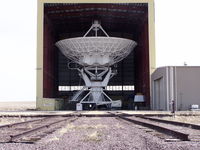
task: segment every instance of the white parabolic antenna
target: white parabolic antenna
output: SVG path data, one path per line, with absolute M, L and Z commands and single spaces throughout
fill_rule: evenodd
M 132 51 L 133 47 L 135 47 L 136 43 L 134 41 L 127 39 L 111 37 L 80 37 L 76 38 L 72 38 L 59 41 L 56 45 L 58 46 L 64 55 L 73 61 L 83 66 L 110 66 L 120 61 L 124 58 Z
M 110 104 L 112 105 L 112 100 L 103 92 L 108 83 L 109 79 L 113 77 L 117 73 L 112 71 L 111 66 L 116 63 L 128 56 L 137 44 L 135 41 L 123 38 L 109 37 L 97 20 L 95 21 L 87 32 L 83 37 L 71 38 L 58 41 L 56 45 L 66 57 L 82 66 L 81 70 L 77 68 L 80 73 L 80 75 L 85 82 L 86 85 L 78 92 L 73 96 L 72 101 L 77 101 L 81 103 L 85 103 L 89 104 L 92 103 L 97 105 Z M 83 97 L 80 96 L 86 88 L 88 90 L 88 94 Z M 98 36 L 98 31 L 102 30 L 105 36 Z M 92 29 L 95 33 L 94 36 L 88 36 Z

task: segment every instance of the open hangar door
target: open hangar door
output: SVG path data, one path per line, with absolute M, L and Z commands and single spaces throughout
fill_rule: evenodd
M 78 75 L 77 71 L 68 68 L 68 63 L 72 61 L 68 59 L 56 48 L 55 43 L 60 40 L 68 38 L 81 37 L 87 32 L 94 20 L 99 20 L 102 26 L 109 36 L 131 39 L 137 42 L 137 46 L 127 58 L 117 64 L 117 68 L 118 74 L 111 79 L 108 85 L 106 93 L 114 100 L 122 99 L 122 109 L 132 109 L 131 103 L 133 102 L 134 94 L 137 93 L 142 93 L 145 97 L 145 103 L 142 105 L 147 109 L 149 109 L 150 103 L 150 68 L 149 39 L 149 3 L 105 3 L 97 3 L 93 4 L 89 3 L 85 4 L 57 3 L 44 3 L 43 8 L 44 15 L 43 16 L 43 83 L 42 92 L 43 98 L 64 98 L 66 103 L 71 98 L 73 94 L 83 86 L 84 82 Z M 66 108 L 65 104 L 62 105 Z

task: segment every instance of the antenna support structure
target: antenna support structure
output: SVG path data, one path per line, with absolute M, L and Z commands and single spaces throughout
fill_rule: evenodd
M 109 36 L 102 27 L 99 21 L 95 20 L 89 30 L 85 33 L 83 37 L 79 37 L 66 39 L 59 41 L 55 44 L 67 58 L 80 65 L 80 68 L 76 68 L 79 74 L 79 76 L 83 79 L 85 84 L 82 89 L 74 94 L 70 101 L 72 102 L 76 102 L 83 105 L 93 106 L 97 107 L 103 105 L 104 105 L 108 108 L 116 107 L 120 107 L 121 103 L 121 100 L 113 101 L 105 92 L 108 85 L 110 79 L 118 73 L 112 66 L 113 66 L 126 57 L 130 54 L 137 44 L 135 41 L 129 39 L 113 37 Z M 95 36 L 88 36 L 93 30 Z M 100 37 L 99 31 L 105 35 Z

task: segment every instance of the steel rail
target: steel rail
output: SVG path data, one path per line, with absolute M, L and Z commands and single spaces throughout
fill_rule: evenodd
M 0 126 L 0 130 L 1 128 L 10 127 L 8 128 L 15 126 L 25 124 L 39 121 L 43 121 L 49 118 L 50 117 L 44 117 L 46 118 L 37 119 L 25 121 L 15 123 L 3 125 Z
M 173 124 L 174 125 L 186 127 L 194 129 L 196 129 L 200 130 L 200 125 L 190 124 L 192 123 L 186 123 L 175 121 L 166 120 L 155 118 L 151 118 L 143 116 L 135 116 L 137 117 L 150 120 L 157 122 L 165 123 L 169 124 Z
M 9 142 L 14 142 L 14 140 L 15 140 L 26 135 L 33 133 L 37 131 L 39 131 L 45 128 L 47 128 L 55 124 L 59 124 L 58 123 L 66 121 L 70 119 L 71 118 L 67 118 L 57 121 L 44 125 L 40 126 L 35 128 L 21 133 L 14 135 L 10 135 L 10 139 Z M 70 120 L 71 121 L 69 122 L 74 121 L 78 118 L 72 118 L 74 119 Z
M 118 114 L 119 115 L 115 114 L 114 115 L 119 118 L 127 121 L 130 122 L 146 127 L 147 127 L 162 133 L 168 135 L 175 137 L 183 141 L 187 141 L 191 140 L 189 138 L 189 134 L 187 134 L 177 131 L 164 127 L 158 125 L 152 124 L 154 123 L 149 123 L 139 120 L 135 118 L 133 119 L 132 117 L 131 119 Z
M 28 123 L 38 121 L 42 121 L 51 117 L 51 118 L 54 117 L 68 117 L 77 116 L 81 116 L 81 114 L 77 111 L 73 112 L 68 114 L 56 115 L 57 114 L 53 115 L 19 115 L 23 118 L 30 117 L 35 118 L 39 117 L 43 117 L 43 118 L 31 120 L 19 122 L 10 124 L 2 125 L 0 125 L 0 129 L 6 127 L 11 127 L 17 125 Z M 8 117 L 20 117 L 17 115 L 8 115 L 10 116 L 5 116 Z M 1 115 L 0 117 L 2 117 Z

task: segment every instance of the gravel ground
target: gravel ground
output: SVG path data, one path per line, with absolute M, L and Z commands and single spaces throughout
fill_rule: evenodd
M 161 119 L 169 120 L 173 121 L 177 121 L 186 123 L 190 123 L 200 125 L 200 116 L 177 116 L 173 117 L 162 117 Z
M 10 124 L 14 123 L 27 121 L 32 119 L 33 118 L 29 117 L 24 118 L 19 116 L 20 117 L 11 117 L 13 118 L 7 117 L 1 117 L 0 120 L 0 126 L 3 125 Z
M 75 121 L 76 122 L 69 123 L 64 126 L 60 129 L 49 135 L 45 137 L 41 140 L 34 144 L 20 144 L 18 143 L 0 144 L 0 150 L 98 150 L 157 150 L 195 150 L 200 149 L 200 143 L 196 142 L 166 142 L 138 128 L 138 126 L 134 126 L 132 123 L 128 123 L 124 121 L 118 120 L 114 118 L 108 117 L 96 117 L 92 118 L 82 117 Z

